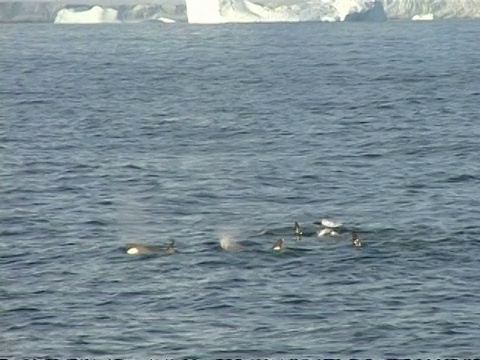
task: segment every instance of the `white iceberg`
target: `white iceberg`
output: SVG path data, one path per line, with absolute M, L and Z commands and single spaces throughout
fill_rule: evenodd
M 311 0 L 286 4 L 268 5 L 261 5 L 248 0 L 186 0 L 187 14 L 188 22 L 192 24 L 211 24 L 234 23 L 257 22 L 288 22 L 311 21 L 343 21 L 347 19 L 360 20 L 373 20 L 382 21 L 387 19 L 381 2 L 377 0 Z
M 131 0 L 126 4 L 108 2 L 108 7 L 105 2 L 95 5 L 94 0 L 65 1 L 41 0 L 15 1 L 0 1 L 0 23 L 11 22 L 46 22 L 82 24 L 148 21 L 157 20 L 161 17 L 179 22 L 187 21 L 187 12 L 191 23 L 261 22 L 286 21 L 311 21 L 380 20 L 386 16 L 390 19 L 426 20 L 432 14 L 434 20 L 452 18 L 480 18 L 480 0 L 285 0 L 186 0 L 185 4 L 178 0 L 161 0 L 157 3 L 144 4 Z
M 411 19 L 415 16 L 421 14 L 432 14 L 434 19 L 457 18 L 480 18 L 480 0 L 382 0 L 386 12 L 389 18 L 407 19 Z
M 98 6 L 93 6 L 91 9 L 83 11 L 79 11 L 75 9 L 64 8 L 59 10 L 55 18 L 54 23 L 59 24 L 89 24 L 112 23 L 118 23 L 118 11 L 112 8 L 105 8 Z

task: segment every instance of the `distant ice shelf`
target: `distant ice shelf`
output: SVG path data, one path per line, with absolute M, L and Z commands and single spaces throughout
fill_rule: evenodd
M 462 18 L 480 18 L 480 0 L 382 0 L 384 5 L 385 10 L 389 19 L 411 19 L 415 16 L 428 14 L 433 16 L 433 19 Z
M 64 3 L 60 1 L 30 0 L 8 1 L 0 2 L 0 22 L 47 22 L 84 24 L 153 21 L 168 23 L 188 22 L 201 24 L 237 22 L 275 22 L 312 21 L 382 21 L 386 19 L 427 20 L 434 20 L 450 18 L 480 18 L 480 0 L 187 0 L 183 3 L 167 4 L 160 0 L 147 4 L 143 3 L 137 4 L 131 0 L 99 0 L 96 4 L 91 0 L 78 0 L 74 3 L 70 0 Z M 123 4 L 115 4 L 116 1 L 123 1 Z
M 211 24 L 257 22 L 290 22 L 313 21 L 325 21 L 330 22 L 334 21 L 357 20 L 382 21 L 386 20 L 386 15 L 384 11 L 382 2 L 377 0 L 317 0 L 299 1 L 293 4 L 286 4 L 274 6 L 261 5 L 247 0 L 186 0 L 187 14 L 188 22 L 192 24 Z
M 88 24 L 111 23 L 118 23 L 118 11 L 112 8 L 105 8 L 98 6 L 93 6 L 91 9 L 83 11 L 78 11 L 74 9 L 68 9 L 66 8 L 59 10 L 55 18 L 54 23 L 59 24 Z
M 166 5 L 156 4 L 128 4 L 114 5 L 113 0 L 109 1 L 109 5 L 102 5 L 100 0 L 96 6 L 90 2 L 93 0 L 84 0 L 88 5 L 82 4 L 82 0 L 77 0 L 76 4 L 63 4 L 59 1 L 51 2 L 32 1 L 14 2 L 0 2 L 0 22 L 44 22 L 64 24 L 84 24 L 107 23 L 157 21 L 165 23 L 180 22 L 186 22 L 186 6 L 183 4 Z

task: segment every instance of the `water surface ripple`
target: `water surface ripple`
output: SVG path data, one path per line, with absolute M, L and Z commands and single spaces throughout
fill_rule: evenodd
M 391 22 L 376 24 L 277 24 L 202 26 L 145 24 L 100 26 L 3 25 L 0 37 L 0 212 L 0 356 L 19 358 L 53 356 L 145 358 L 149 357 L 246 358 L 313 357 L 472 357 L 478 355 L 480 313 L 478 220 L 480 213 L 480 129 L 477 123 L 480 99 L 479 26 L 478 21 Z M 121 249 L 128 241 L 164 245 L 174 238 L 179 252 L 172 256 L 128 257 Z M 323 217 L 341 219 L 346 227 L 339 238 L 316 238 L 313 222 Z M 232 237 L 252 252 L 224 252 L 218 244 L 221 237 Z M 275 240 L 284 236 L 288 250 L 276 255 L 270 249 Z M 293 221 L 304 224 L 306 236 L 297 243 L 293 235 Z M 352 229 L 360 233 L 365 247 L 355 249 L 349 240 Z

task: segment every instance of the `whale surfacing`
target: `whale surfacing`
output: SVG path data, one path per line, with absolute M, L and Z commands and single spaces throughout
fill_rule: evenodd
M 315 221 L 314 224 L 324 226 L 322 227 L 331 228 L 337 228 L 342 226 L 343 224 L 340 222 L 335 220 L 329 219 L 324 218 L 319 221 Z
M 361 247 L 362 245 L 360 238 L 356 232 L 352 232 L 352 244 L 356 247 Z
M 282 238 L 278 240 L 273 244 L 272 250 L 276 251 L 278 252 L 283 250 L 284 248 L 284 244 L 285 242 L 283 238 Z
M 325 227 L 321 230 L 317 232 L 317 236 L 320 237 L 328 235 L 333 236 L 338 236 L 339 232 L 334 229 L 341 227 L 343 224 L 340 222 L 334 220 L 328 219 L 322 219 L 319 221 L 315 221 L 314 224 L 320 226 L 321 226 Z
M 229 236 L 222 236 L 220 239 L 220 244 L 221 248 L 225 251 L 247 251 L 247 249 L 243 246 L 239 244 L 235 241 L 233 237 Z
M 134 243 L 127 244 L 127 248 L 126 253 L 130 255 L 139 255 L 162 254 L 172 254 L 176 252 L 175 243 L 173 239 L 166 248 L 160 246 L 154 245 L 146 245 Z
M 334 236 L 338 236 L 339 233 L 332 228 L 330 228 L 326 227 L 319 231 L 318 231 L 317 235 L 318 237 L 322 237 L 327 235 Z
M 303 234 L 303 233 L 302 229 L 300 225 L 296 220 L 294 223 L 294 231 L 297 241 L 300 240 Z

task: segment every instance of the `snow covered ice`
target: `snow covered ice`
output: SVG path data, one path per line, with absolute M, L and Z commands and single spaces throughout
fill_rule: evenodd
M 111 23 L 137 21 L 185 22 L 205 24 L 211 24 L 235 22 L 284 22 L 307 21 L 382 21 L 386 19 L 433 20 L 452 18 L 480 18 L 480 0 L 177 0 L 177 3 L 166 3 L 167 0 L 160 0 L 156 3 L 144 4 L 129 0 L 129 5 L 125 4 L 125 0 L 109 0 L 107 5 L 105 0 L 80 0 L 69 5 L 56 1 L 0 2 L 0 22 L 47 22 L 85 24 L 100 23 Z M 114 1 L 123 1 L 122 5 Z

